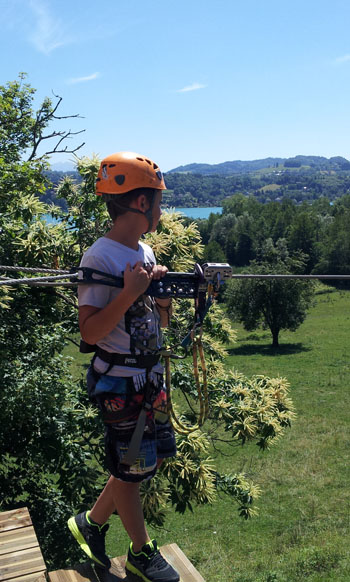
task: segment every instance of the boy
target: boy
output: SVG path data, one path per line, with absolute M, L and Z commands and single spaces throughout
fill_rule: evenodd
M 144 294 L 152 280 L 161 278 L 167 273 L 167 267 L 156 265 L 153 252 L 149 246 L 139 240 L 144 233 L 155 231 L 161 214 L 160 206 L 162 190 L 166 188 L 162 174 L 154 162 L 143 156 L 130 152 L 119 152 L 102 160 L 96 184 L 96 193 L 104 199 L 113 223 L 111 230 L 103 237 L 97 240 L 84 255 L 81 265 L 124 278 L 123 289 L 97 284 L 79 285 L 79 322 L 82 339 L 97 348 L 88 373 L 88 390 L 98 402 L 105 425 L 105 444 L 107 463 L 111 476 L 92 509 L 68 520 L 69 528 L 85 552 L 100 566 L 110 567 L 110 561 L 105 552 L 105 535 L 108 528 L 107 520 L 116 509 L 131 540 L 126 563 L 126 571 L 139 577 L 145 582 L 179 582 L 179 576 L 160 554 L 155 540 L 150 540 L 145 525 L 139 489 L 140 482 L 153 476 L 163 459 L 176 454 L 175 438 L 166 413 L 166 397 L 158 355 L 162 345 L 160 327 L 168 325 L 171 307 L 171 299 L 155 299 Z

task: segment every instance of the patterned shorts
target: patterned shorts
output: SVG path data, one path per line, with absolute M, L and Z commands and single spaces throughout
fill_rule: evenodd
M 167 413 L 166 392 L 162 375 L 154 373 L 150 376 L 154 387 L 153 402 L 153 409 L 148 413 L 142 441 L 136 461 L 129 469 L 121 464 L 127 451 L 137 422 L 138 414 L 131 415 L 124 419 L 114 423 L 105 424 L 105 447 L 107 468 L 113 476 L 123 481 L 132 482 L 139 482 L 149 479 L 155 475 L 157 468 L 157 460 L 171 457 L 176 455 L 176 446 L 174 433 L 169 421 Z M 127 408 L 132 409 L 132 405 L 143 403 L 143 388 L 146 377 L 139 376 L 130 378 L 107 376 L 102 376 L 96 384 L 95 393 L 102 412 L 121 411 Z

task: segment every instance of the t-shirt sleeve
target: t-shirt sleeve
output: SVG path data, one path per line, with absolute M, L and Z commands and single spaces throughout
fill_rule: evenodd
M 104 308 L 110 301 L 111 293 L 111 287 L 99 284 L 80 284 L 78 287 L 78 299 L 79 307 L 88 305 L 100 308 Z M 104 272 L 109 272 L 100 257 L 91 255 L 89 256 L 84 256 L 80 266 L 92 268 Z M 94 278 L 98 278 L 97 274 Z
M 154 265 L 158 263 L 157 262 L 153 251 L 151 247 L 148 245 L 144 243 L 141 243 L 142 248 L 143 248 L 145 263 L 148 264 Z

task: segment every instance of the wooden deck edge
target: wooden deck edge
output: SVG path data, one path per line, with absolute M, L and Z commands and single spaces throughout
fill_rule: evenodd
M 127 582 L 125 567 L 126 555 L 111 559 L 111 568 L 107 570 L 87 562 L 80 564 L 73 568 L 62 569 L 47 573 L 46 567 L 27 507 L 0 513 L 0 582 L 47 582 L 46 573 L 50 582 Z M 166 560 L 173 566 L 180 576 L 180 582 L 206 582 L 176 543 L 160 546 L 160 551 Z

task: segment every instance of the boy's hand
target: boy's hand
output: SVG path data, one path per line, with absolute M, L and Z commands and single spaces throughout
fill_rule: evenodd
M 152 268 L 153 279 L 158 280 L 164 277 L 168 271 L 168 269 L 166 266 L 158 265 L 154 265 Z
M 166 298 L 164 299 L 156 297 L 155 301 L 157 306 L 160 311 L 161 317 L 161 321 L 162 327 L 166 327 L 169 323 L 169 321 L 171 314 L 171 310 L 172 298 Z M 165 276 L 168 271 L 167 267 L 160 265 L 154 265 L 152 270 L 153 274 L 153 279 L 158 280 Z
M 124 273 L 124 290 L 136 299 L 146 291 L 151 282 L 153 278 L 153 269 L 150 273 L 145 269 L 144 269 L 142 261 L 138 261 L 132 268 L 130 264 L 131 263 L 127 263 Z

